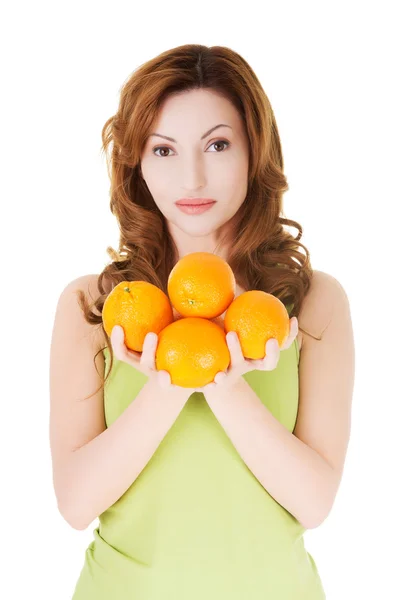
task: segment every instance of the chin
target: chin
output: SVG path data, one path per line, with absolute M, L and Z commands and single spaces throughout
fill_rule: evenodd
M 181 223 L 176 225 L 181 231 L 189 235 L 196 237 L 203 237 L 215 233 L 220 226 L 215 224 L 207 223 L 193 222 L 192 224 L 188 223 Z

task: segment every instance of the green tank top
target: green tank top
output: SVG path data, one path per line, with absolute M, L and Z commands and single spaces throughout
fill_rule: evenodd
M 118 500 L 99 516 L 99 525 L 93 531 L 94 538 L 86 550 L 83 567 L 77 582 L 72 600 L 324 600 L 326 596 L 314 560 L 305 547 L 303 536 L 305 528 L 269 494 L 246 465 L 209 407 L 202 392 L 193 392 L 180 414 L 139 476 Z M 299 348 L 297 338 L 289 349 L 281 351 L 278 367 L 271 371 L 256 370 L 243 374 L 244 378 L 275 417 L 290 431 L 294 430 L 297 415 L 299 389 L 298 380 Z M 104 388 L 104 408 L 107 427 L 111 425 L 134 399 L 148 379 L 140 371 L 114 357 L 113 369 Z M 104 348 L 105 373 L 108 373 L 110 361 L 109 350 Z

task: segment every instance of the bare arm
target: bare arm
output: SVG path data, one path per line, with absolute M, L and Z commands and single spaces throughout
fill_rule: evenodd
M 320 334 L 315 338 L 310 336 L 303 344 L 299 365 L 299 408 L 294 432 L 290 432 L 266 407 L 245 380 L 240 379 L 228 391 L 222 387 L 205 393 L 205 397 L 211 409 L 249 468 L 272 497 L 296 518 L 306 528 L 316 528 L 326 519 L 332 508 L 341 480 L 350 435 L 355 363 L 354 339 L 349 302 L 345 291 L 335 278 L 322 272 L 316 272 L 302 313 L 305 322 L 312 318 L 313 330 Z
M 56 309 L 51 343 L 50 364 L 50 438 L 53 473 L 53 482 L 59 510 L 67 522 L 76 529 L 85 529 L 92 521 L 120 498 L 142 471 L 173 424 L 186 402 L 191 391 L 174 387 L 165 390 L 151 377 L 121 415 L 107 429 L 104 414 L 104 394 L 99 374 L 104 373 L 104 357 L 101 351 L 96 358 L 97 372 L 92 358 L 104 344 L 97 334 L 94 326 L 86 322 L 78 303 L 76 293 L 81 288 L 94 299 L 98 295 L 96 275 L 86 275 L 69 283 L 61 294 Z
M 118 500 L 131 485 L 146 465 L 175 421 L 187 400 L 187 396 L 178 396 L 176 391 L 170 392 L 162 389 L 153 382 L 148 380 L 136 397 L 112 425 L 91 441 L 73 452 L 67 457 L 59 475 L 62 488 L 62 504 L 63 510 L 69 521 L 76 529 L 84 529 L 100 514 Z

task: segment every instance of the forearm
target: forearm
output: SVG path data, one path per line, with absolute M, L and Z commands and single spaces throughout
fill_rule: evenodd
M 324 520 L 330 509 L 336 488 L 334 471 L 321 455 L 295 436 L 279 422 L 262 402 L 245 380 L 241 379 L 228 391 L 217 388 L 212 392 L 204 394 L 211 409 L 246 464 L 270 495 L 287 510 L 306 528 L 314 528 Z
M 69 456 L 61 472 L 63 493 L 59 508 L 67 521 L 77 529 L 84 529 L 98 516 L 118 500 L 132 484 L 147 464 L 183 408 L 189 395 L 184 389 L 177 391 L 166 391 L 148 380 L 136 397 L 124 411 L 110 426 L 94 439 L 78 449 Z

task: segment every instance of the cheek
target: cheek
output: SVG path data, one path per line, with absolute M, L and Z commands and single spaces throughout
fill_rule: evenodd
M 164 212 L 164 208 L 169 204 L 167 190 L 172 188 L 168 184 L 157 169 L 151 169 L 150 167 L 142 166 L 142 176 L 145 183 L 156 204 L 161 211 Z
M 225 189 L 225 198 L 227 191 L 229 196 L 237 198 L 243 197 L 247 194 L 248 176 L 248 162 L 246 157 L 241 154 L 236 156 L 235 155 L 235 160 L 231 161 L 219 169 L 217 177 L 220 182 L 221 190 Z
M 224 198 L 228 198 L 228 209 L 230 213 L 235 213 L 240 207 L 246 198 L 248 185 L 247 176 L 248 178 L 247 171 L 241 172 L 236 171 L 232 177 L 226 182 L 224 192 L 222 192 Z
M 150 192 L 159 205 L 165 205 L 166 203 L 170 203 L 170 192 L 176 188 L 176 182 L 171 171 L 168 172 L 166 169 L 150 167 L 146 169 L 142 169 L 143 178 Z
M 163 214 L 164 216 L 169 217 L 173 209 L 171 202 L 166 199 L 163 194 L 164 191 L 160 189 L 158 190 L 150 190 L 152 194 L 154 201 L 158 208 Z

